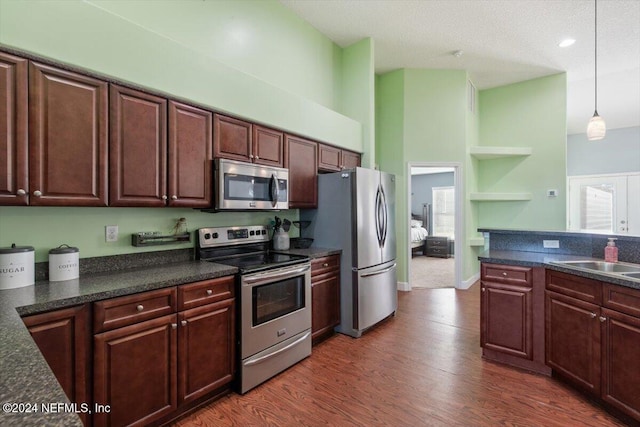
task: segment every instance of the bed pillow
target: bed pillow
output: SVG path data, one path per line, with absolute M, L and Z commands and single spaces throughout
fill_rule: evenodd
M 420 220 L 416 220 L 412 219 L 411 222 L 411 227 L 414 228 L 422 227 L 423 222 Z

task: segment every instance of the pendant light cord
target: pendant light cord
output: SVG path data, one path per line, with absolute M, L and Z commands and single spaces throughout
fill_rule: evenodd
M 595 96 L 595 112 L 597 115 L 598 88 L 597 90 L 597 0 L 594 0 L 595 8 L 595 14 L 594 12 L 595 20 L 595 39 L 594 43 L 595 47 L 595 84 L 594 88 Z

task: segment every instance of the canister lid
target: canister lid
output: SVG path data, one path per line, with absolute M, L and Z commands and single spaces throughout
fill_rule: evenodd
M 6 247 L 0 248 L 0 254 L 8 254 L 15 253 L 30 252 L 34 251 L 34 247 L 30 246 L 16 246 L 14 242 L 11 247 Z
M 56 248 L 51 249 L 48 254 L 60 254 L 75 253 L 80 251 L 77 247 L 71 247 L 66 244 L 64 244 Z

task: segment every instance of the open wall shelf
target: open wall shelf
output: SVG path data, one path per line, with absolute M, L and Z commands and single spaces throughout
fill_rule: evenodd
M 527 156 L 531 155 L 533 151 L 531 147 L 507 147 L 485 146 L 472 146 L 469 150 L 469 154 L 474 157 L 481 160 L 501 158 L 512 157 Z
M 483 247 L 485 243 L 485 241 L 484 237 L 474 237 L 469 239 L 469 246 L 476 247 Z

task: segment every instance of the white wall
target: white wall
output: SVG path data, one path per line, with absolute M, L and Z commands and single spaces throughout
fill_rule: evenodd
M 599 141 L 588 141 L 585 134 L 567 135 L 567 176 L 582 175 L 591 175 L 636 172 L 640 172 L 640 127 L 625 128 L 608 130 L 604 139 Z

